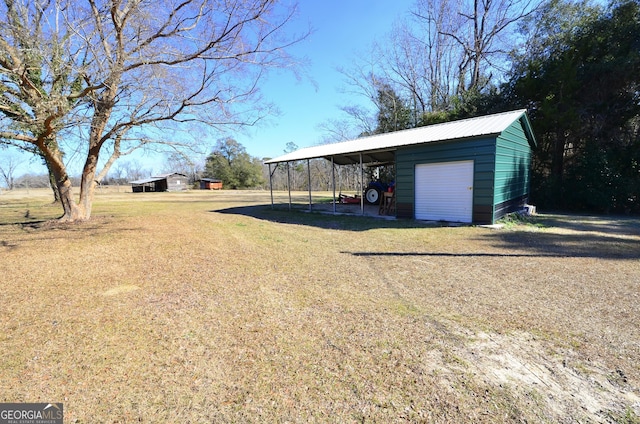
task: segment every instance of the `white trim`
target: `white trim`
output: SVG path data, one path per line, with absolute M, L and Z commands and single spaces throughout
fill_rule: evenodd
M 416 164 L 415 169 L 415 218 L 419 220 L 426 220 L 471 223 L 473 216 L 473 194 L 474 160 L 445 162 L 422 164 Z

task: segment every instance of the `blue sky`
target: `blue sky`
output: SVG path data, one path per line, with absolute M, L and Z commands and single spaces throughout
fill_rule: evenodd
M 357 54 L 367 52 L 374 41 L 382 39 L 391 31 L 394 22 L 406 15 L 416 0 L 299 0 L 299 14 L 288 30 L 298 34 L 311 28 L 313 32 L 308 38 L 292 48 L 289 53 L 297 57 L 306 57 L 309 63 L 304 75 L 299 81 L 291 72 L 273 71 L 261 87 L 265 100 L 274 103 L 280 111 L 280 116 L 271 117 L 257 127 L 230 135 L 244 146 L 249 154 L 258 158 L 279 156 L 284 153 L 287 143 L 292 142 L 299 147 L 305 147 L 321 143 L 324 133 L 317 127 L 327 120 L 346 117 L 339 107 L 362 102 L 362 98 L 342 93 L 340 88 L 345 86 L 344 76 L 336 69 L 340 67 L 348 68 L 353 65 Z M 123 157 L 118 161 L 135 161 L 152 173 L 165 172 L 165 156 L 145 153 Z M 37 160 L 30 160 L 29 156 L 21 155 L 18 160 L 22 163 L 16 175 L 27 173 L 44 174 L 47 169 Z M 219 137 L 213 133 L 207 150 L 210 152 Z M 73 164 L 69 170 L 73 175 L 79 173 L 81 164 Z
M 338 72 L 337 67 L 349 68 L 354 62 L 354 56 L 359 53 L 365 53 L 373 42 L 389 33 L 395 21 L 407 14 L 414 0 L 377 1 L 357 0 L 326 0 L 322 1 L 302 0 L 300 6 L 300 15 L 297 21 L 299 27 L 310 25 L 314 31 L 309 38 L 293 49 L 294 55 L 307 56 L 311 62 L 308 71 L 309 78 L 298 81 L 290 74 L 273 75 L 262 89 L 266 99 L 275 103 L 281 111 L 281 116 L 270 120 L 270 125 L 258 128 L 249 135 L 238 134 L 236 139 L 245 146 L 250 155 L 260 157 L 274 157 L 282 154 L 288 142 L 293 142 L 299 147 L 314 145 L 322 141 L 322 132 L 317 126 L 333 118 L 345 117 L 339 107 L 361 101 L 357 96 L 343 94 L 340 89 L 344 84 L 344 76 Z

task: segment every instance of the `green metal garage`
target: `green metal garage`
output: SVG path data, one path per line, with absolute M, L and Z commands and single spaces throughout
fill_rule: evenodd
M 527 202 L 529 194 L 531 153 L 536 143 L 525 109 L 507 112 L 356 139 L 338 143 L 304 148 L 267 161 L 268 166 L 294 161 L 324 158 L 338 165 L 358 163 L 362 166 L 373 163 L 395 162 L 396 176 L 395 197 L 397 218 L 404 218 L 485 224 L 494 222 L 506 214 L 519 209 Z

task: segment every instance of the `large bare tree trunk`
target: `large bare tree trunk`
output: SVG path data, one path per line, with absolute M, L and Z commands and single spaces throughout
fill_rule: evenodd
M 58 188 L 55 177 L 51 171 L 48 172 L 49 176 L 49 183 L 51 187 L 53 193 L 53 197 L 54 197 L 53 203 L 59 203 L 61 202 L 60 193 L 58 189 Z
M 56 178 L 51 169 L 51 167 L 49 161 L 46 156 L 43 155 L 43 158 L 47 167 L 49 179 L 49 183 L 51 187 L 53 194 L 54 199 L 53 202 L 54 204 L 59 203 L 61 203 L 60 191 L 59 191 Z
M 58 183 L 58 187 L 60 194 L 61 203 L 63 207 L 64 213 L 62 217 L 60 217 L 60 221 L 69 222 L 81 221 L 85 219 L 80 209 L 76 203 L 73 197 L 73 188 L 69 179 L 63 181 Z
M 61 221 L 77 221 L 86 219 L 75 201 L 73 194 L 73 187 L 62 158 L 62 153 L 58 150 L 56 140 L 50 140 L 39 139 L 38 146 L 47 164 L 50 173 L 53 177 L 59 196 L 59 200 L 63 209 L 63 214 L 60 218 Z
M 96 185 L 95 176 L 97 157 L 93 157 L 94 160 L 86 164 L 83 170 L 81 178 L 79 202 L 76 202 L 72 185 L 69 177 L 64 166 L 58 166 L 62 163 L 58 161 L 53 162 L 50 168 L 55 178 L 60 198 L 60 202 L 63 208 L 63 214 L 59 220 L 67 222 L 85 221 L 91 219 L 92 207 Z
M 63 214 L 60 218 L 61 221 L 78 221 L 86 219 L 78 205 L 75 201 L 71 181 L 64 167 L 59 167 L 57 163 L 53 163 L 50 168 L 56 180 L 56 183 L 60 197 L 60 202 L 63 208 Z
M 83 168 L 80 185 L 80 194 L 79 205 L 83 213 L 84 219 L 89 219 L 91 216 L 96 184 L 95 178 L 100 147 L 95 147 L 90 150 Z

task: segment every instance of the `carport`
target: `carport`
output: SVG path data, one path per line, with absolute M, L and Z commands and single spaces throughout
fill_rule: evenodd
M 305 148 L 265 161 L 269 167 L 271 198 L 273 208 L 273 176 L 278 165 L 298 161 L 307 161 L 309 188 L 309 211 L 312 207 L 310 160 L 320 158 L 330 161 L 332 165 L 333 214 L 336 213 L 335 165 L 359 164 L 361 184 L 364 188 L 364 166 L 388 163 L 394 163 L 396 167 L 395 191 L 396 217 L 474 223 L 491 223 L 508 213 L 523 207 L 528 200 L 529 189 L 531 150 L 537 145 L 525 110 L 512 111 L 372 136 L 331 144 L 321 145 Z M 364 199 L 360 195 L 360 210 L 364 215 Z M 291 209 L 291 195 L 289 173 L 287 171 L 289 186 L 289 206 Z
M 373 166 L 394 163 L 395 159 L 395 148 L 391 146 L 365 146 L 369 149 L 363 149 L 362 142 L 364 138 L 337 143 L 315 146 L 298 150 L 276 158 L 265 161 L 269 168 L 271 200 L 272 207 L 274 207 L 273 194 L 273 176 L 279 165 L 286 164 L 289 196 L 289 210 L 292 203 L 291 199 L 289 163 L 306 160 L 309 191 L 309 210 L 312 211 L 312 198 L 311 181 L 310 160 L 323 158 L 331 162 L 332 175 L 331 181 L 333 200 L 333 213 L 337 215 L 336 200 L 336 184 L 335 169 L 336 165 L 359 165 L 360 185 L 364 188 L 364 165 Z M 360 194 L 360 211 L 364 216 L 365 210 L 364 197 Z M 373 136 L 365 139 L 374 139 L 379 137 Z

